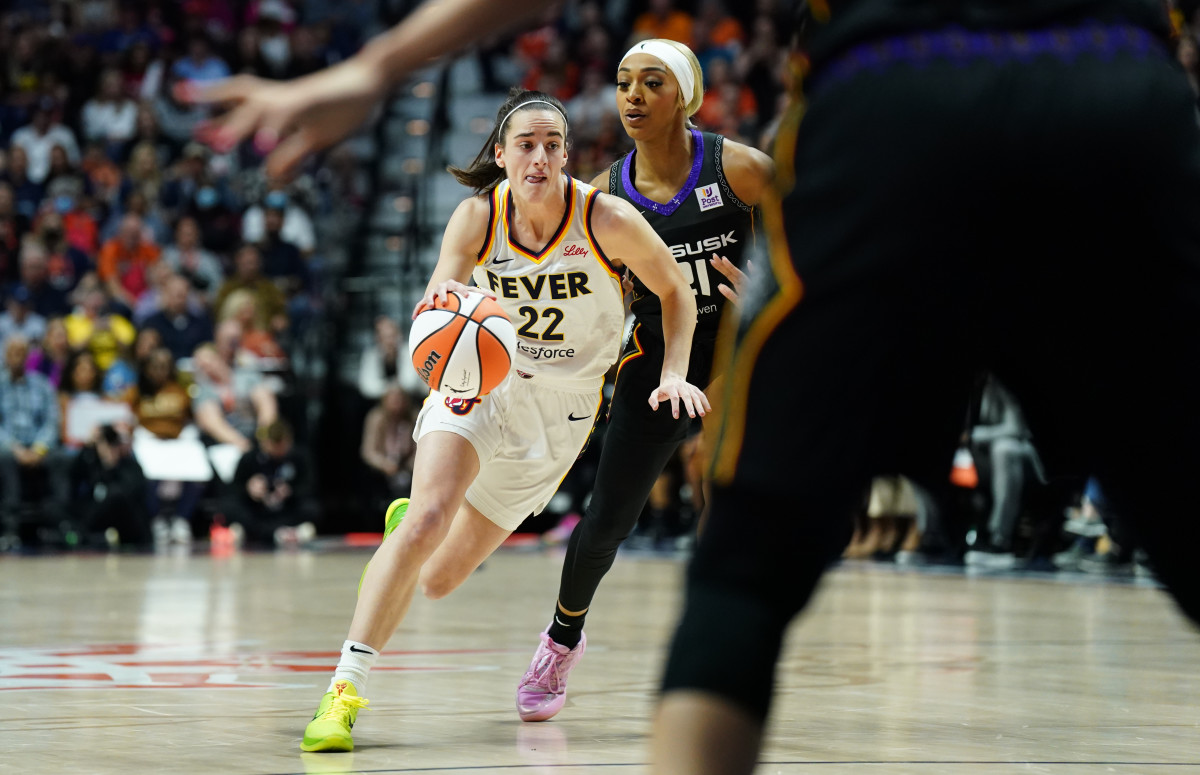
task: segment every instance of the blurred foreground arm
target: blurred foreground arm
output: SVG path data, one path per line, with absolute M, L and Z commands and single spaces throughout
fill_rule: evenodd
M 529 0 L 515 5 L 494 0 L 430 0 L 393 28 L 369 42 L 361 51 L 346 61 L 294 81 L 278 82 L 242 75 L 205 85 L 180 84 L 178 96 L 186 102 L 228 105 L 229 110 L 204 128 L 199 139 L 224 152 L 252 135 L 258 150 L 268 154 L 266 164 L 270 176 L 286 176 L 307 156 L 339 141 L 363 124 L 389 91 L 415 70 L 444 55 L 527 20 L 551 4 L 551 0 Z

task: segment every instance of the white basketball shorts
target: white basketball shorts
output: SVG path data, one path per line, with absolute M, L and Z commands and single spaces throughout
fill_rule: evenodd
M 479 457 L 480 471 L 466 492 L 467 501 L 495 524 L 512 532 L 530 515 L 542 512 L 586 444 L 601 402 L 602 379 L 589 388 L 566 387 L 535 378 L 525 379 L 514 373 L 490 393 L 479 399 L 453 399 L 432 391 L 418 416 L 414 432 L 415 441 L 432 431 L 447 431 L 461 436 L 471 443 Z

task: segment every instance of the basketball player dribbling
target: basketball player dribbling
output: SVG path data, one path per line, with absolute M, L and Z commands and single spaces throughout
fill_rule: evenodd
M 418 440 L 410 501 L 398 500 L 387 512 L 385 538 L 365 571 L 355 613 L 332 681 L 303 737 L 302 751 L 341 751 L 353 749 L 352 731 L 371 666 L 404 617 L 418 585 L 428 598 L 442 598 L 463 583 L 529 514 L 541 512 L 586 443 L 599 407 L 604 376 L 618 354 L 624 319 L 619 265 L 628 266 L 662 301 L 666 352 L 659 375 L 643 396 L 651 410 L 702 416 L 709 407 L 703 392 L 685 380 L 697 305 L 668 248 L 631 205 L 563 174 L 569 131 L 564 109 L 556 98 L 537 92 L 514 90 L 499 110 L 492 134 L 471 167 L 451 171 L 477 194 L 461 202 L 447 224 L 438 263 L 413 317 L 453 292 L 467 292 L 469 279 L 498 301 L 518 329 L 517 351 L 510 376 L 486 397 L 464 400 L 431 393 L 418 418 L 413 437 Z
M 1094 473 L 1147 552 L 1157 573 L 1188 616 L 1200 620 L 1200 577 L 1195 568 L 1200 522 L 1192 517 L 1200 435 L 1200 218 L 1200 132 L 1191 86 L 1171 55 L 1167 5 L 1156 0 L 838 0 L 811 0 L 805 28 L 810 84 L 783 124 L 775 155 L 785 186 L 762 204 L 772 259 L 749 283 L 731 352 L 712 509 L 689 570 L 684 612 L 670 652 L 652 736 L 653 773 L 750 773 L 757 761 L 785 632 L 848 537 L 848 509 L 874 473 L 946 476 L 977 370 L 989 369 L 1018 396 L 1050 472 Z M 290 90 L 248 80 L 213 92 L 239 104 L 215 131 L 229 143 L 259 130 L 267 147 L 286 134 L 269 163 L 282 171 L 353 127 L 308 120 L 347 100 L 362 118 L 387 89 L 378 83 L 400 78 L 428 57 L 497 31 L 510 6 L 489 0 L 441 0 L 405 20 L 349 67 Z M 1087 380 L 1076 376 L 1080 362 L 1100 365 Z M 529 0 L 520 13 L 534 14 L 549 2 Z
M 696 297 L 699 317 L 693 340 L 688 379 L 695 384 L 709 384 L 717 329 L 724 302 L 744 280 L 739 268 L 754 237 L 754 208 L 772 180 L 773 165 L 769 157 L 754 149 L 693 127 L 688 118 L 699 108 L 704 95 L 702 70 L 693 52 L 682 44 L 667 39 L 638 42 L 623 58 L 617 71 L 617 110 L 636 148 L 591 182 L 634 205 L 669 247 Z M 565 555 L 557 599 L 550 623 L 517 690 L 517 711 L 524 721 L 541 721 L 553 717 L 565 704 L 567 677 L 587 647 L 582 625 L 600 582 L 613 564 L 618 548 L 634 528 L 656 480 L 690 432 L 692 419 L 653 412 L 644 404 L 644 393 L 656 384 L 664 356 L 660 304 L 635 275 L 631 308 L 635 323 L 621 356 L 594 488 L 583 517 L 571 535 Z

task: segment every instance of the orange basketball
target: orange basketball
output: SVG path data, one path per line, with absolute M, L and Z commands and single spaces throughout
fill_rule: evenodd
M 475 398 L 487 394 L 506 378 L 511 368 L 516 348 L 516 331 L 507 315 L 496 301 L 478 292 L 460 293 L 454 292 L 449 294 L 446 302 L 421 312 L 413 322 L 409 337 L 412 364 L 420 376 L 433 390 L 454 398 Z

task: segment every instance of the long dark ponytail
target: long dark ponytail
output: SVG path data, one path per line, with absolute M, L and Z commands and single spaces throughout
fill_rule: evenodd
M 504 145 L 506 128 L 511 124 L 511 115 L 526 110 L 554 108 L 563 116 L 565 134 L 567 130 L 566 110 L 558 99 L 546 93 L 514 87 L 509 92 L 505 101 L 498 110 L 492 132 L 471 164 L 465 168 L 451 166 L 447 168 L 458 182 L 473 189 L 475 194 L 480 194 L 491 190 L 505 178 L 505 170 L 496 164 L 494 145 Z

